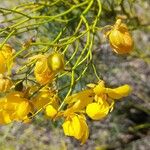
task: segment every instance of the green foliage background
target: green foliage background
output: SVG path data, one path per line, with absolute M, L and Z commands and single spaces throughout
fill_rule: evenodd
M 26 65 L 26 57 L 41 53 L 45 53 L 53 51 L 55 47 L 65 54 L 66 60 L 69 60 L 73 54 L 75 49 L 78 49 L 76 56 L 68 64 L 68 70 L 73 67 L 79 57 L 81 56 L 81 60 L 85 58 L 87 53 L 81 54 L 86 45 L 88 31 L 86 26 L 87 22 L 91 27 L 95 19 L 98 22 L 94 29 L 95 31 L 90 33 L 90 43 L 92 40 L 92 36 L 94 35 L 93 47 L 91 48 L 93 53 L 92 62 L 90 55 L 86 58 L 84 62 L 75 69 L 75 79 L 80 78 L 71 92 L 81 90 L 88 82 L 97 82 L 97 79 L 93 72 L 92 64 L 94 63 L 97 70 L 97 74 L 107 82 L 111 87 L 127 83 L 133 87 L 133 92 L 129 97 L 117 104 L 115 110 L 104 120 L 100 122 L 95 122 L 88 120 L 90 127 L 90 137 L 86 144 L 82 146 L 75 140 L 64 136 L 59 122 L 55 123 L 55 124 L 39 115 L 35 119 L 32 124 L 25 125 L 20 123 L 11 124 L 7 126 L 0 126 L 0 150 L 13 150 L 17 149 L 22 150 L 31 150 L 37 149 L 42 150 L 61 149 L 86 149 L 90 150 L 115 149 L 125 149 L 148 150 L 150 147 L 149 143 L 150 137 L 150 133 L 149 129 L 150 125 L 150 121 L 149 117 L 150 111 L 150 99 L 149 101 L 150 93 L 150 33 L 150 16 L 148 12 L 149 11 L 150 3 L 148 0 L 101 0 L 102 10 L 100 16 L 97 16 L 98 12 L 98 8 L 97 1 L 95 0 L 92 8 L 87 11 L 84 15 L 87 20 L 81 26 L 80 30 L 74 35 L 77 26 L 80 21 L 80 17 L 86 8 L 87 4 L 80 7 L 77 5 L 66 14 L 56 18 L 51 17 L 62 13 L 71 8 L 71 5 L 79 1 L 75 0 L 37 0 L 33 1 L 23 0 L 5 0 L 7 1 L 0 0 L 0 39 L 1 43 L 6 42 L 6 41 L 12 45 L 18 53 L 17 54 L 17 64 L 18 68 L 23 65 Z M 102 26 L 114 24 L 118 16 L 122 16 L 127 24 L 133 36 L 135 43 L 133 52 L 128 56 L 120 56 L 112 52 L 107 40 L 103 37 L 103 33 L 100 31 Z M 23 80 L 29 74 L 32 81 L 32 71 L 29 66 L 13 77 L 14 80 Z M 71 81 L 71 73 L 62 73 L 61 81 L 59 79 L 57 83 L 61 90 L 66 84 L 66 80 Z M 70 87 L 62 92 L 62 97 L 66 94 Z M 79 36 L 86 32 L 78 40 L 74 40 Z M 90 49 L 90 45 L 89 43 L 85 50 L 85 51 Z M 29 43 L 32 39 L 36 39 L 36 42 Z M 86 68 L 86 70 L 81 77 L 81 72 Z M 81 0 L 79 4 L 87 2 Z M 69 46 L 64 42 L 70 42 Z M 88 4 L 92 1 L 88 0 Z

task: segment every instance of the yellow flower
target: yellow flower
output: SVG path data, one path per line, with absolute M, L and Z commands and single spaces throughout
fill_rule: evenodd
M 133 41 L 131 36 L 126 25 L 123 23 L 122 23 L 121 19 L 118 19 L 115 24 L 112 28 L 107 34 L 107 35 L 109 39 L 110 44 L 114 51 L 119 54 L 123 54 L 130 53 L 132 51 L 133 47 Z
M 36 62 L 36 64 L 34 70 L 34 74 L 37 81 L 38 82 L 43 85 L 43 84 L 47 84 L 48 83 L 53 81 L 51 80 L 53 80 L 55 76 L 54 72 L 49 69 L 47 62 L 47 58 L 45 57 L 41 58 Z
M 57 95 L 54 91 L 46 89 L 42 89 L 38 94 L 32 101 L 32 103 L 34 107 L 37 111 L 41 109 L 45 109 L 45 112 L 46 116 L 50 117 L 51 118 L 52 118 L 56 115 L 58 107 L 59 107 L 59 99 Z
M 48 56 L 48 61 L 47 59 L 49 69 L 57 73 L 59 71 L 64 69 L 64 58 L 62 54 L 57 52 L 53 53 Z
M 4 44 L 2 48 L 0 50 L 0 73 L 2 73 L 2 74 L 8 71 L 9 67 L 11 67 L 12 63 L 13 62 L 9 59 L 11 59 L 13 54 L 13 50 L 11 46 L 8 44 Z
M 10 112 L 12 112 L 12 115 L 11 115 L 13 119 L 18 120 L 23 120 L 27 115 L 33 111 L 33 109 L 30 101 L 27 99 L 23 97 L 23 93 L 19 92 L 14 92 L 10 93 L 6 96 L 7 100 L 7 104 L 6 109 L 7 107 Z M 12 106 L 12 110 L 10 107 L 10 111 L 9 108 L 11 105 Z
M 0 92 L 5 92 L 9 90 L 12 86 L 13 84 L 11 80 L 7 78 L 3 77 L 2 73 L 1 75 L 0 73 Z
M 0 106 L 1 104 L 0 109 L 0 116 L 2 119 L 0 122 L 1 123 L 6 124 L 4 123 L 9 123 L 13 121 L 24 121 L 27 117 L 27 115 L 33 111 L 32 106 L 28 99 L 23 98 L 23 93 L 19 92 L 11 92 L 13 93 L 9 93 L 7 96 L 0 99 Z
M 117 99 L 124 98 L 122 97 L 128 96 L 132 89 L 131 88 L 129 85 L 124 85 L 117 88 L 106 88 L 105 85 L 104 81 L 100 81 L 98 84 L 98 85 L 93 84 L 87 85 L 91 88 L 92 88 L 95 94 L 94 101 L 95 99 L 95 102 L 88 104 L 86 108 L 86 112 L 89 117 L 94 120 L 98 120 L 104 118 L 113 108 L 114 104 L 114 100 Z
M 69 115 L 65 120 L 62 126 L 65 134 L 67 136 L 71 136 L 77 139 L 78 140 L 80 140 L 82 144 L 84 144 L 88 138 L 89 134 L 89 131 L 88 126 L 87 126 L 85 117 L 83 115 L 71 114 L 73 115 Z

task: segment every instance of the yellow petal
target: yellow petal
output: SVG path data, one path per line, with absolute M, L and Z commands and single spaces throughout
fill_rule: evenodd
M 81 144 L 84 144 L 87 140 L 89 136 L 89 131 L 88 127 L 86 123 L 85 117 L 83 117 L 79 116 L 80 120 L 79 118 L 80 122 L 80 123 L 82 127 L 82 137 L 79 139 L 81 140 Z
M 94 94 L 92 89 L 87 89 L 89 90 L 84 90 L 78 93 L 72 95 L 67 98 L 65 102 L 69 104 L 68 107 L 70 109 L 75 111 L 73 112 L 78 111 L 79 111 L 83 109 L 90 103 L 94 100 Z
M 7 98 L 7 102 L 14 103 L 18 103 L 22 101 L 23 99 L 24 101 L 23 97 L 23 93 L 21 92 L 15 92 L 17 91 L 9 93 L 6 97 Z
M 89 117 L 94 120 L 99 120 L 105 117 L 108 113 L 110 108 L 108 104 L 106 102 L 104 106 L 104 104 L 92 103 L 88 105 L 86 109 L 86 112 Z
M 36 63 L 34 70 L 34 72 L 38 74 L 42 74 L 42 73 L 47 71 L 47 66 L 48 68 L 47 64 L 47 60 L 46 57 L 43 56 L 43 58 L 39 59 Z
M 106 92 L 104 91 L 106 90 L 104 81 L 100 81 L 98 84 L 97 86 L 96 84 L 96 86 L 93 90 L 96 95 L 100 95 Z
M 13 51 L 12 47 L 8 44 L 4 44 L 0 51 L 0 73 L 4 73 L 9 70 L 12 65 L 12 60 L 11 60 L 14 49 Z
M 45 107 L 49 104 L 53 106 L 53 107 L 57 109 L 59 106 L 59 98 L 53 91 L 49 90 L 44 90 L 46 91 L 41 91 L 32 101 L 33 104 L 35 109 L 38 110 Z
M 49 69 L 48 66 L 47 62 L 47 58 L 45 57 L 46 58 L 42 58 L 37 61 L 34 69 L 34 74 L 37 81 L 38 82 L 43 85 L 44 84 L 46 84 L 50 82 L 54 79 L 55 74 L 56 73 L 52 72 L 53 71 Z
M 5 105 L 7 101 L 7 98 L 6 97 L 2 97 L 1 99 L 0 97 L 0 110 L 3 109 L 3 108 Z
M 45 110 L 45 113 L 48 117 L 52 118 L 57 114 L 57 110 L 51 105 L 48 105 Z
M 93 97 L 89 97 L 87 98 L 83 99 L 85 100 L 82 99 L 77 101 L 71 108 L 72 109 L 76 112 L 81 110 L 84 109 L 87 105 L 93 101 Z
M 72 136 L 78 140 L 80 140 L 82 144 L 85 143 L 89 135 L 89 131 L 88 127 L 86 123 L 86 119 L 84 115 L 80 115 L 74 114 L 69 116 L 68 116 L 66 120 L 64 122 L 62 126 L 63 126 L 63 128 L 65 135 L 70 136 Z
M 12 81 L 9 79 L 5 78 L 1 77 L 3 78 L 0 78 L 0 92 L 4 92 L 8 91 L 11 87 L 12 85 Z
M 81 123 L 78 116 L 76 114 L 72 119 L 71 117 L 72 121 L 71 120 L 72 127 L 74 134 L 73 136 L 77 139 L 79 140 L 82 136 L 82 127 L 84 126 L 81 126 Z
M 12 103 L 8 102 L 4 105 L 4 108 L 11 116 L 13 112 L 14 113 L 16 110 L 17 104 L 16 103 Z
M 47 69 L 47 71 L 42 73 L 43 74 L 38 74 L 35 72 L 34 74 L 37 81 L 39 83 L 42 85 L 46 84 L 50 82 L 52 82 L 53 78 L 54 80 L 55 74 L 51 72 L 50 73 Z
M 28 102 L 26 101 L 21 102 L 20 105 L 19 103 L 16 111 L 18 118 L 18 119 L 22 120 L 27 116 L 31 109 L 31 108 Z
M 67 136 L 74 136 L 74 130 L 72 129 L 72 125 L 70 120 L 65 120 L 65 121 L 62 126 L 65 134 Z
M 12 120 L 11 120 L 9 115 L 6 111 L 0 110 L 0 124 L 7 124 L 12 122 Z
M 93 95 L 93 91 L 90 89 L 86 90 L 84 90 L 80 92 L 74 94 L 68 97 L 65 101 L 68 105 L 69 104 L 79 101 L 78 100 L 84 101 L 88 98 L 92 97 Z
M 37 109 L 38 110 L 42 108 L 47 104 L 50 103 L 50 96 L 48 92 L 42 92 L 38 94 L 36 98 L 35 96 L 35 99 L 32 100 L 32 102 L 36 110 Z
M 129 95 L 131 93 L 132 89 L 129 85 L 124 85 L 122 86 L 121 86 L 117 88 L 111 89 L 109 88 L 108 87 L 106 92 L 110 98 L 115 99 L 119 99 Z
M 7 70 L 7 66 L 6 65 L 5 60 L 2 54 L 0 52 L 0 73 L 5 73 Z

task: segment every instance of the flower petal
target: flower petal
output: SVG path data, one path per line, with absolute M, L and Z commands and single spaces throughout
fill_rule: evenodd
M 46 115 L 51 118 L 52 118 L 57 114 L 57 110 L 51 105 L 48 105 L 45 110 Z
M 80 117 L 80 121 L 82 128 L 82 136 L 80 140 L 81 140 L 81 144 L 84 144 L 87 140 L 89 136 L 89 129 L 87 124 L 85 118 L 81 117 L 83 116 L 78 116 Z
M 101 104 L 96 103 L 92 103 L 88 105 L 86 109 L 86 112 L 89 117 L 94 120 L 99 120 L 103 118 L 108 114 L 110 107 L 107 103 Z
M 131 93 L 132 89 L 129 85 L 126 84 L 126 85 L 121 86 L 117 88 L 111 89 L 112 88 L 107 88 L 107 91 L 106 92 L 110 98 L 115 99 L 119 99 L 129 95 Z

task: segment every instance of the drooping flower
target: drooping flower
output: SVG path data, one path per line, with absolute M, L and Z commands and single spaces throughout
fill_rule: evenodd
M 36 63 L 34 70 L 34 74 L 37 81 L 38 82 L 43 85 L 48 83 L 51 82 L 52 82 L 53 78 L 54 80 L 55 74 L 52 70 L 49 69 L 47 62 L 47 58 L 43 56 L 42 58 L 38 59 L 38 61 Z
M 64 131 L 65 135 L 71 136 L 81 141 L 82 145 L 87 139 L 89 133 L 84 114 L 86 113 L 91 119 L 95 120 L 99 120 L 104 118 L 112 111 L 115 101 L 126 96 L 130 93 L 132 89 L 129 85 L 125 85 L 115 88 L 109 88 L 105 87 L 105 83 L 102 80 L 97 83 L 99 84 L 88 84 L 89 89 L 86 89 L 80 92 L 79 92 L 67 97 L 64 101 L 67 105 L 67 108 L 64 110 L 66 111 L 58 112 L 57 117 L 64 116 L 65 120 L 62 126 Z
M 36 111 L 38 111 L 42 109 L 45 111 L 46 116 L 52 118 L 57 114 L 57 110 L 59 106 L 59 99 L 56 93 L 53 91 L 49 89 L 42 89 L 32 101 L 32 103 Z
M 32 109 L 32 105 L 31 102 L 27 99 L 23 97 L 23 93 L 19 92 L 11 92 L 13 93 L 9 93 L 6 97 L 7 99 L 6 110 L 8 107 L 8 111 L 11 105 L 12 107 L 12 111 L 10 108 L 10 112 L 12 112 L 12 114 L 11 115 L 12 119 L 16 120 L 20 120 L 20 121 L 24 120 L 25 117 L 30 113 L 31 113 L 33 108 Z
M 121 19 L 118 19 L 115 24 L 110 31 L 109 30 L 106 34 L 108 37 L 110 44 L 110 45 L 116 53 L 121 54 L 126 54 L 131 52 L 133 48 L 133 40 L 128 30 L 127 26 L 123 23 L 122 23 Z
M 84 144 L 88 138 L 89 134 L 89 130 L 87 125 L 86 123 L 86 119 L 84 115 L 80 115 L 73 113 L 75 114 L 71 114 L 67 116 L 66 117 L 66 118 L 62 126 L 65 134 L 67 136 L 71 136 L 81 141 L 81 144 Z
M 94 94 L 92 89 L 86 89 L 88 90 L 84 90 L 80 92 L 79 92 L 67 97 L 67 99 L 65 99 L 66 104 L 68 104 L 67 108 L 64 112 L 60 112 L 57 114 L 63 115 L 65 119 L 65 120 L 62 126 L 63 126 L 63 128 L 65 135 L 74 137 L 75 138 L 80 141 L 81 141 L 81 144 L 84 144 L 88 138 L 89 134 L 89 130 L 87 125 L 85 116 L 83 115 L 86 107 L 90 102 L 91 104 L 94 98 Z
M 23 93 L 19 92 L 13 92 L 11 93 L 10 93 L 4 97 L 0 99 L 0 105 L 1 103 L 0 110 L 0 114 L 2 119 L 0 123 L 2 124 L 6 124 L 11 122 L 14 121 L 24 121 L 29 117 L 27 117 L 30 112 L 31 114 L 33 110 L 32 105 L 29 100 L 23 97 Z
M 99 120 L 104 118 L 113 108 L 115 100 L 122 98 L 128 95 L 131 91 L 131 87 L 128 85 L 124 85 L 117 88 L 112 88 L 114 89 L 108 88 L 106 88 L 105 85 L 104 81 L 101 81 L 97 84 L 99 85 L 92 84 L 88 85 L 92 88 L 93 88 L 94 94 L 95 92 L 94 102 L 91 103 L 87 105 L 86 110 L 87 115 L 92 119 L 95 120 Z
M 12 60 L 11 60 L 13 53 L 14 50 L 12 48 L 9 44 L 4 44 L 2 48 L 0 50 L 0 73 L 2 74 L 8 71 L 8 70 L 11 66 L 12 64 Z

